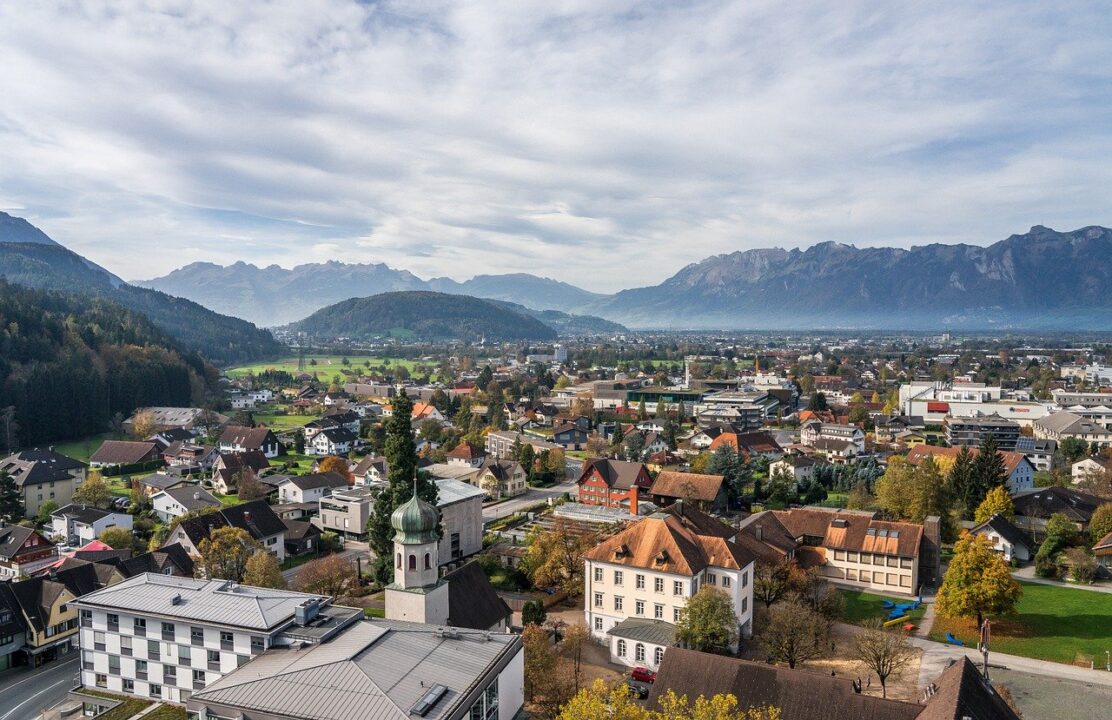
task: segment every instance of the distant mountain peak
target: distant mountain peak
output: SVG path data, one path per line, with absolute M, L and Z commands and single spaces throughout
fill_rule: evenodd
M 59 244 L 38 228 L 23 218 L 11 215 L 0 210 L 0 242 L 11 243 L 26 243 L 58 246 Z

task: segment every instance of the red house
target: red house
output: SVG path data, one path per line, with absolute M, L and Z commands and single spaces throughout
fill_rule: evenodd
M 624 502 L 629 504 L 632 513 L 636 513 L 636 504 L 641 494 L 649 491 L 652 486 L 652 479 L 645 464 L 608 459 L 597 459 L 585 462 L 583 470 L 577 482 L 579 501 L 584 504 L 599 505 L 615 508 L 621 508 Z

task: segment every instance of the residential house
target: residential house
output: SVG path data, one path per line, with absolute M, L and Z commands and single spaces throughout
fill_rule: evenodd
M 737 530 L 680 501 L 664 511 L 648 516 L 605 540 L 584 554 L 584 587 L 586 624 L 594 638 L 609 645 L 611 661 L 629 666 L 659 667 L 667 649 L 675 644 L 675 626 L 688 600 L 704 585 L 716 587 L 728 593 L 735 612 L 736 628 L 741 637 L 749 637 L 752 631 L 754 556 L 736 541 Z
M 526 492 L 527 473 L 520 463 L 508 460 L 488 459 L 483 464 L 475 478 L 477 484 L 491 499 L 501 499 L 520 495 Z
M 333 455 L 338 456 L 345 456 L 353 450 L 358 439 L 356 435 L 344 427 L 332 427 L 323 429 L 314 435 L 313 439 L 306 444 L 306 454 L 321 456 Z
M 286 529 L 284 540 L 286 557 L 296 557 L 316 553 L 319 549 L 322 532 L 320 528 L 310 522 L 298 520 L 283 519 Z
M 133 484 L 142 492 L 152 497 L 161 491 L 179 487 L 192 487 L 198 485 L 198 481 L 190 478 L 160 472 L 133 479 Z
M 274 432 L 266 427 L 249 427 L 233 425 L 228 425 L 224 430 L 219 440 L 219 447 L 221 454 L 230 453 L 261 452 L 266 458 L 276 458 L 282 451 L 282 446 Z
M 626 506 L 636 515 L 642 493 L 647 495 L 651 489 L 653 482 L 644 464 L 603 458 L 584 461 L 581 474 L 577 481 L 579 503 L 617 508 Z
M 179 542 L 191 555 L 200 555 L 198 548 L 202 540 L 206 539 L 211 531 L 218 528 L 231 526 L 243 529 L 270 552 L 276 555 L 279 562 L 285 560 L 285 548 L 284 543 L 286 528 L 284 523 L 263 499 L 237 505 L 224 507 L 214 512 L 181 521 L 168 536 L 162 547 Z
M 239 479 L 246 474 L 256 475 L 269 466 L 269 461 L 263 452 L 258 450 L 237 452 L 221 452 L 213 464 L 212 487 L 220 494 L 233 494 L 237 491 Z
M 311 521 L 318 524 L 323 530 L 337 533 L 344 538 L 366 540 L 368 532 L 367 528 L 376 492 L 370 488 L 357 486 L 350 488 L 335 488 L 330 495 L 319 498 L 318 502 L 319 514 Z
M 320 431 L 331 428 L 344 428 L 354 435 L 358 436 L 361 426 L 361 419 L 359 415 L 350 411 L 344 411 L 333 413 L 308 423 L 302 428 L 307 442 L 312 440 Z
M 451 479 L 436 479 L 436 483 L 438 491 L 437 508 L 440 514 L 440 526 L 442 530 L 439 543 L 438 555 L 442 564 L 453 563 L 482 551 L 483 533 L 482 504 L 486 494 L 484 490 L 467 483 Z
M 347 488 L 348 484 L 344 476 L 335 472 L 326 472 L 302 476 L 292 476 L 279 486 L 279 498 L 281 503 L 316 503 L 322 498 L 332 494 L 334 489 Z
M 1033 488 L 1035 469 L 1026 456 L 1018 452 L 1010 451 L 998 451 L 1004 464 L 1006 476 L 1006 485 L 1009 491 L 1013 495 Z M 956 458 L 962 448 L 953 447 L 947 448 L 923 445 L 914 447 L 909 450 L 907 457 L 908 462 L 913 465 L 917 465 L 927 456 L 937 457 Z M 980 452 L 979 448 L 968 448 L 970 455 L 975 458 Z
M 0 520 L 0 580 L 10 580 L 32 574 L 53 563 L 57 557 L 57 548 L 33 528 L 5 524 Z
M 356 485 L 371 485 L 386 482 L 388 474 L 388 464 L 384 456 L 374 455 L 369 455 L 362 458 L 349 469 Z
M 1076 484 L 1087 478 L 1094 476 L 1099 476 L 1105 473 L 1112 472 L 1112 459 L 1100 456 L 1091 456 L 1074 463 L 1071 467 L 1071 472 L 1072 482 Z
M 193 430 L 182 428 L 171 428 L 156 432 L 145 439 L 149 441 L 154 442 L 163 450 L 177 442 L 186 443 L 191 443 L 196 441 L 197 437 Z
M 23 651 L 27 633 L 27 627 L 24 621 L 22 612 L 17 601 L 10 589 L 10 583 L 0 583 L 0 672 L 23 663 L 26 659 L 26 655 Z
M 1000 553 L 1007 562 L 1025 563 L 1031 560 L 1034 554 L 1032 550 L 1032 542 L 1027 535 L 1006 518 L 997 514 L 985 522 L 973 528 L 970 532 L 974 535 L 981 535 L 987 538 L 996 552 Z
M 106 530 L 113 527 L 120 527 L 130 531 L 134 520 L 130 514 L 100 509 L 82 504 L 69 504 L 51 513 L 51 528 L 54 539 L 72 546 L 82 545 L 96 539 Z
M 79 612 L 81 657 L 80 680 L 85 687 L 185 704 L 193 694 L 206 688 L 276 645 L 289 645 L 300 648 L 332 638 L 363 615 L 359 610 L 330 606 L 330 598 L 291 591 L 255 588 L 220 579 L 205 580 L 145 573 L 70 601 L 75 613 Z
M 961 417 L 946 417 L 942 424 L 947 443 L 952 446 L 980 447 L 988 436 L 992 436 L 1001 450 L 1013 450 L 1020 435 L 1020 426 L 1017 422 L 1004 418 L 997 414 L 983 416 Z
M 191 512 L 195 513 L 208 508 L 222 508 L 222 502 L 201 487 L 193 485 L 181 485 L 158 492 L 151 496 L 152 509 L 161 522 L 170 523 L 176 518 Z
M 922 417 L 916 416 L 899 415 L 893 416 L 881 415 L 874 418 L 874 438 L 879 442 L 891 443 L 897 441 L 897 436 L 905 432 L 913 432 L 925 430 L 925 423 Z
M 34 449 L 20 451 L 0 461 L 0 472 L 6 472 L 15 482 L 20 492 L 25 514 L 30 517 L 38 515 L 43 504 L 50 501 L 60 506 L 70 502 L 74 491 L 85 481 L 87 464 L 55 452 L 52 448 L 45 450 Z
M 78 624 L 77 611 L 72 603 L 80 596 L 95 589 L 97 585 L 97 574 L 91 566 L 85 565 L 55 572 L 48 576 L 40 576 L 12 583 L 8 587 L 22 618 L 26 631 L 23 650 L 29 665 L 39 667 L 44 663 L 69 654 L 78 648 L 77 628 Z
M 485 449 L 476 446 L 465 441 L 460 443 L 447 454 L 446 459 L 448 465 L 459 465 L 473 468 L 477 468 L 481 467 L 487 458 L 487 453 Z
M 860 454 L 856 443 L 849 441 L 826 438 L 818 438 L 810 447 L 815 454 L 822 457 L 831 464 L 844 465 L 849 463 Z
M 215 446 L 198 444 L 190 442 L 175 441 L 162 451 L 163 462 L 168 466 L 176 468 L 191 469 L 192 472 L 200 473 L 210 470 L 219 453 Z
M 802 426 L 800 430 L 800 440 L 803 445 L 826 451 L 836 451 L 840 457 L 851 457 L 865 453 L 865 440 L 864 431 L 856 425 L 825 423 L 817 421 L 810 421 Z M 852 447 L 848 449 L 843 446 L 848 445 Z
M 736 432 L 722 432 L 712 441 L 708 449 L 712 452 L 723 445 L 729 445 L 737 453 L 748 459 L 758 456 L 763 456 L 773 460 L 777 459 L 783 455 L 783 449 L 770 433 L 762 431 L 740 433 Z
M 651 485 L 652 500 L 658 507 L 667 507 L 678 501 L 683 501 L 689 505 L 707 511 L 724 511 L 727 506 L 727 489 L 722 475 L 661 471 Z
M 1055 440 L 1060 443 L 1068 438 L 1081 440 L 1088 444 L 1103 448 L 1112 446 L 1112 431 L 1086 418 L 1072 412 L 1058 412 L 1036 420 L 1033 425 L 1035 437 Z
M 920 591 L 920 557 L 925 526 L 918 524 L 877 520 L 873 512 L 840 510 L 815 507 L 806 507 L 772 512 L 797 542 L 796 559 L 801 565 L 816 567 L 821 575 L 835 583 L 891 594 L 914 595 Z
M 152 441 L 129 441 L 107 440 L 90 456 L 89 463 L 90 467 L 107 468 L 115 467 L 119 468 L 141 465 L 161 460 L 158 444 Z
M 487 434 L 485 448 L 488 455 L 501 459 L 512 457 L 514 450 L 524 444 L 530 444 L 537 453 L 545 450 L 562 449 L 560 446 L 535 436 L 511 431 L 494 431 Z
M 579 450 L 587 441 L 589 435 L 588 431 L 573 423 L 563 423 L 553 426 L 552 442 L 566 449 L 575 450 Z
M 1033 488 L 1016 494 L 1013 498 L 1016 514 L 1014 522 L 1020 528 L 1032 534 L 1045 531 L 1047 521 L 1052 514 L 1062 513 L 1076 525 L 1079 530 L 1086 530 L 1093 512 L 1105 501 L 1099 497 L 1072 489 L 1053 486 L 1042 488 Z
M 1015 451 L 1024 455 L 1032 465 L 1036 472 L 1049 472 L 1053 467 L 1055 454 L 1057 450 L 1057 442 L 1053 440 L 1022 436 L 1017 439 Z
M 810 481 L 814 476 L 815 468 L 820 465 L 819 461 L 811 457 L 803 455 L 787 455 L 769 465 L 768 473 L 770 478 L 780 474 L 786 474 L 794 479 L 797 485 Z

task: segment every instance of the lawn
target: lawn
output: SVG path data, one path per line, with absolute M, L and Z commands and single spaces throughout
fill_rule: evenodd
M 304 427 L 307 423 L 320 418 L 315 415 L 303 415 L 260 413 L 257 412 L 252 414 L 256 423 L 264 425 L 276 431 L 289 430 Z
M 68 457 L 84 462 L 88 462 L 89 457 L 98 449 L 105 440 L 118 439 L 113 433 L 102 433 L 77 440 L 54 444 L 55 451 Z
M 1071 664 L 1078 663 L 1088 667 L 1089 659 L 1095 659 L 1102 663 L 1106 650 L 1112 648 L 1112 595 L 1084 590 L 1021 582 L 1023 593 L 1015 616 L 992 619 L 991 651 Z M 973 620 L 959 620 L 936 616 L 930 635 L 932 640 L 945 641 L 946 631 L 951 632 L 968 646 L 975 647 L 979 637 Z
M 359 371 L 368 361 L 372 367 L 382 365 L 384 361 L 389 360 L 389 367 L 403 365 L 412 372 L 419 361 L 397 358 L 367 355 L 305 355 L 304 372 L 311 374 L 317 372 L 323 378 L 329 378 L 334 374 L 340 374 L 341 370 L 346 368 Z M 298 374 L 298 357 L 293 356 L 282 359 L 230 368 L 224 372 L 230 377 L 239 377 L 251 372 L 259 374 L 267 370 L 284 371 L 293 374 Z M 344 357 L 348 358 L 350 364 L 346 366 L 342 363 Z M 425 363 L 434 367 L 434 363 Z M 315 365 L 310 362 L 315 361 Z
M 118 701 L 122 701 L 117 706 L 99 716 L 103 720 L 126 720 L 151 705 L 151 701 L 130 696 L 89 688 L 81 688 L 80 692 L 87 695 Z
M 187 717 L 185 708 L 169 704 L 162 704 L 157 708 L 144 716 L 144 720 L 186 720 Z
M 896 604 L 903 604 L 913 601 L 906 597 L 878 595 L 856 590 L 841 589 L 840 592 L 845 600 L 844 621 L 853 624 L 859 624 L 866 620 L 873 618 L 878 618 L 886 621 L 890 611 L 883 608 L 881 602 L 886 599 Z M 908 621 L 918 624 L 925 612 L 925 608 L 921 607 L 908 613 Z

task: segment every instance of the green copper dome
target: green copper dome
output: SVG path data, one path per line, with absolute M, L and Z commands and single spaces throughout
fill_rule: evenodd
M 391 516 L 391 525 L 396 532 L 394 540 L 404 544 L 417 544 L 435 542 L 439 519 L 438 512 L 435 507 L 419 498 L 415 494 L 409 501 L 395 509 Z

